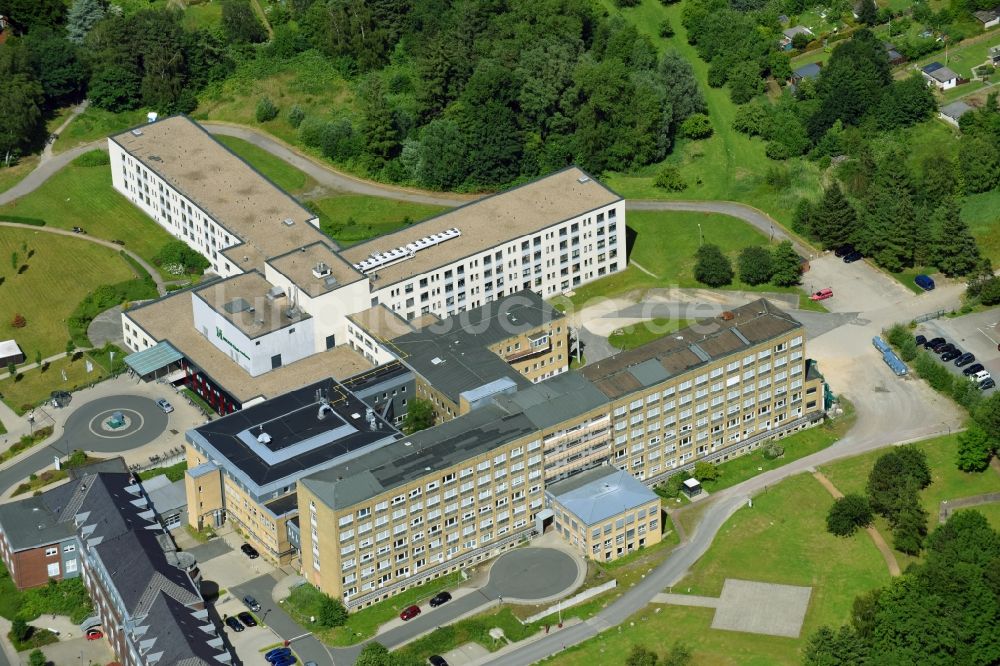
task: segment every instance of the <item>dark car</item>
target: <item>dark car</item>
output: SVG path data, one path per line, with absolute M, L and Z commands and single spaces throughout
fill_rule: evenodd
M 842 258 L 856 251 L 854 246 L 851 244 L 847 244 L 839 246 L 835 249 L 834 253 L 837 258 Z
M 241 550 L 249 559 L 255 559 L 259 557 L 259 553 L 252 545 L 245 543 L 241 546 Z
M 271 662 L 273 666 L 291 666 L 297 662 L 297 658 L 293 655 L 289 654 Z
M 954 362 L 954 364 L 959 367 L 962 367 L 971 363 L 976 360 L 974 354 L 967 352 L 958 357 Z
M 225 624 L 231 629 L 236 632 L 242 632 L 244 629 L 244 627 L 236 617 L 229 616 L 225 620 Z
M 991 377 L 984 380 L 978 385 L 981 390 L 985 390 L 996 387 L 995 380 Z
M 118 245 L 123 246 L 126 244 L 124 240 L 118 239 L 113 239 L 111 242 Z
M 431 607 L 437 607 L 451 600 L 453 596 L 448 592 L 444 591 L 439 593 L 435 596 L 428 602 Z
M 915 283 L 919 287 L 925 291 L 930 291 L 934 289 L 935 285 L 934 280 L 929 276 L 925 274 L 920 274 L 915 277 Z
M 409 620 L 417 616 L 421 613 L 421 609 L 416 605 L 411 605 L 403 610 L 400 614 L 400 618 L 405 621 Z
M 976 364 L 970 365 L 963 370 L 963 375 L 970 376 L 985 369 L 981 363 L 974 363 Z
M 245 611 L 238 613 L 237 618 L 247 627 L 253 627 L 258 625 L 256 619 L 248 612 Z
M 78 226 L 74 226 L 72 229 L 73 232 L 79 234 L 86 234 L 86 232 L 83 228 Z
M 280 648 L 275 648 L 269 651 L 264 654 L 264 658 L 268 661 L 272 661 L 279 658 L 291 655 L 291 649 L 286 647 L 278 647 Z
M 943 344 L 947 341 L 942 337 L 936 337 L 926 341 L 924 344 L 925 349 L 930 349 L 934 346 L 938 344 Z
M 439 655 L 433 655 L 428 658 L 429 663 L 433 666 L 448 666 L 448 662 L 444 658 Z
M 863 259 L 863 255 L 856 250 L 848 254 L 843 257 L 843 262 L 849 264 Z
M 963 355 L 962 350 L 956 348 L 952 348 L 954 349 L 941 353 L 941 360 L 944 362 L 949 362 Z
M 917 346 L 921 346 L 925 344 L 927 342 L 927 338 L 923 335 L 917 335 L 915 338 L 915 343 Z
M 256 612 L 260 612 L 261 607 L 258 601 L 251 595 L 246 595 L 243 599 L 244 604 L 252 611 Z
M 957 349 L 953 343 L 946 343 L 932 349 L 936 354 L 941 355 L 947 352 L 953 351 Z
M 936 353 L 940 350 L 946 348 L 950 343 L 943 339 L 932 343 L 928 343 L 928 348 Z

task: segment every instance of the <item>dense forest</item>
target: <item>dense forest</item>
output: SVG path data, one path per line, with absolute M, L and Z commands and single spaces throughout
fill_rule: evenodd
M 497 187 L 576 163 L 597 174 L 608 169 L 625 170 L 661 161 L 668 153 L 683 120 L 706 109 L 689 64 L 674 53 L 659 55 L 649 39 L 620 17 L 610 18 L 590 0 L 442 0 L 419 2 L 294 0 L 270 14 L 275 36 L 264 46 L 268 35 L 246 0 L 224 0 L 221 30 L 184 30 L 177 11 L 149 9 L 126 15 L 100 0 L 74 0 L 68 12 L 61 0 L 0 0 L 0 11 L 11 18 L 20 36 L 0 48 L 0 95 L 8 109 L 0 111 L 0 150 L 24 149 L 36 139 L 44 110 L 87 95 L 96 106 L 113 111 L 148 108 L 164 113 L 190 112 L 205 85 L 225 78 L 238 62 L 256 58 L 287 58 L 311 49 L 326 55 L 356 87 L 356 113 L 294 118 L 303 140 L 338 161 L 359 161 L 369 173 L 391 180 L 408 180 L 439 189 Z M 269 101 L 258 109 L 258 117 L 272 117 L 277 111 Z M 393 63 L 406 63 L 390 76 L 385 68 Z

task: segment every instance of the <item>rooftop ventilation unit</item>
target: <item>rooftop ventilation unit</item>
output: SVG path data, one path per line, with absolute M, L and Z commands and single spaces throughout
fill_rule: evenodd
M 284 225 L 289 227 L 294 225 L 294 220 L 290 218 L 286 218 L 282 221 Z
M 283 288 L 279 286 L 272 287 L 267 293 L 266 298 L 270 301 L 274 301 L 285 296 L 285 292 Z
M 578 183 L 583 184 L 590 181 L 591 179 L 587 176 L 586 175 L 579 177 L 577 180 Z
M 257 438 L 258 443 L 265 444 L 265 445 L 270 443 L 272 439 L 268 433 L 261 431 Z
M 326 288 L 331 289 L 335 287 L 338 283 L 337 279 L 331 275 L 324 278 L 324 284 Z
M 451 228 L 416 240 L 403 246 L 384 252 L 372 252 L 368 258 L 354 265 L 356 269 L 363 273 L 412 257 L 418 251 L 429 248 L 462 235 L 458 228 Z
M 432 366 L 433 365 L 438 365 L 444 362 L 440 357 L 435 357 L 431 359 Z
M 133 129 L 132 131 L 131 129 L 131 134 L 137 137 L 143 135 L 143 132 L 139 129 Z
M 327 264 L 323 262 L 319 262 L 313 267 L 312 272 L 317 279 L 330 275 L 332 269 Z

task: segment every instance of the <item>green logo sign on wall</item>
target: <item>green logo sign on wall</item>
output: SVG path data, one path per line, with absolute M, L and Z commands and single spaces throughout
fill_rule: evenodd
M 217 337 L 226 343 L 235 351 L 239 354 L 247 359 L 248 361 L 251 360 L 249 356 L 226 337 L 220 327 L 216 327 L 216 333 Z

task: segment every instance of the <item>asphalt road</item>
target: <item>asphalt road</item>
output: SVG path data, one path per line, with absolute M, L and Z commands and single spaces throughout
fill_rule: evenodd
M 55 456 L 63 457 L 77 448 L 98 453 L 119 454 L 152 441 L 166 430 L 168 418 L 151 399 L 138 396 L 111 396 L 94 400 L 79 407 L 67 420 L 63 435 L 57 440 L 41 448 L 36 452 L 0 472 L 0 492 L 5 491 L 34 473 L 51 465 Z M 138 413 L 142 418 L 142 428 L 132 427 L 128 435 L 120 437 L 100 436 L 90 429 L 94 419 L 115 409 L 124 410 L 128 413 Z M 99 425 L 95 424 L 95 429 L 100 433 Z M 65 409 L 73 409 L 72 403 Z
M 261 616 L 264 623 L 272 629 L 283 639 L 291 641 L 291 646 L 300 657 L 301 662 L 314 661 L 320 664 L 328 664 L 332 662 L 331 654 L 318 639 L 308 633 L 289 616 L 280 605 L 273 601 L 272 592 L 276 581 L 271 575 L 265 575 L 250 580 L 240 585 L 231 587 L 230 591 L 241 599 L 248 594 L 253 596 L 262 604 Z

